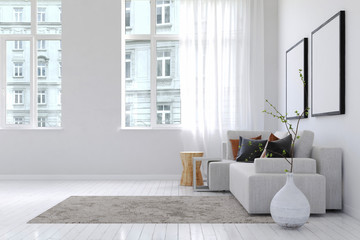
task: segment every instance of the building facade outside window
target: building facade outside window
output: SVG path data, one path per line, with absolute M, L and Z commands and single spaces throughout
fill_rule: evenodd
M 169 128 L 179 126 L 181 122 L 180 84 L 179 61 L 179 14 L 180 4 L 179 0 L 163 1 L 152 0 L 148 1 L 138 1 L 122 0 L 123 8 L 122 16 L 123 22 L 122 26 L 123 32 L 122 50 L 123 54 L 122 69 L 122 127 L 127 128 Z M 126 27 L 131 21 L 131 28 Z
M 0 74 L 0 84 L 5 93 L 0 96 L 0 102 L 5 103 L 0 106 L 0 128 L 44 128 L 61 127 L 61 115 L 62 107 L 60 102 L 61 96 L 62 79 L 61 72 L 61 37 L 62 30 L 61 17 L 61 0 L 0 0 L 1 17 L 0 26 L 0 57 L 2 60 L 3 74 Z

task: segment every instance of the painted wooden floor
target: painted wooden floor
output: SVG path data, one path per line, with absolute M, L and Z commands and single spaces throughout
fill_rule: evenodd
M 307 224 L 298 230 L 283 230 L 275 224 L 25 224 L 31 219 L 72 195 L 105 195 L 109 196 L 116 195 L 126 196 L 131 195 L 137 196 L 170 195 L 221 195 L 230 193 L 194 193 L 191 187 L 185 187 L 179 186 L 179 181 L 117 181 L 0 181 L 0 239 L 23 239 L 27 240 L 36 239 L 64 239 L 69 240 L 74 239 L 78 240 L 87 239 L 142 239 L 177 239 L 181 240 L 190 239 L 231 239 L 270 240 L 331 239 L 335 240 L 360 239 L 360 222 L 342 212 L 331 212 L 321 216 L 312 216 Z

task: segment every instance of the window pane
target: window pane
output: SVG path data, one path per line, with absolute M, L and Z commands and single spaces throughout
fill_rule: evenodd
M 150 115 L 151 117 L 150 109 L 151 105 L 150 102 L 150 41 L 142 41 L 130 40 L 125 42 L 125 46 L 126 52 L 132 52 L 132 67 L 134 75 L 132 76 L 131 81 L 126 81 L 125 86 L 125 105 L 131 105 L 132 107 L 131 112 L 129 112 L 130 117 L 130 121 L 126 122 L 126 127 L 150 127 Z
M 165 105 L 163 111 L 165 118 L 165 122 L 162 122 L 162 124 L 180 124 L 181 120 L 180 99 L 180 80 L 178 67 L 179 63 L 178 55 L 179 47 L 179 41 L 157 41 L 157 53 L 162 52 L 164 54 L 158 54 L 158 65 L 164 65 L 165 69 L 163 74 L 167 74 L 166 76 L 171 76 L 166 78 L 162 77 L 158 77 L 156 81 L 157 83 L 156 90 L 157 88 L 157 103 Z M 162 60 L 159 61 L 159 56 L 162 56 Z M 158 75 L 159 76 L 163 76 L 165 75 Z M 159 62 L 161 61 L 161 64 Z M 159 109 L 158 112 L 159 115 Z M 165 115 L 168 114 L 168 116 Z
M 37 125 L 40 127 L 61 127 L 61 82 L 61 76 L 59 73 L 59 64 L 61 64 L 61 54 L 57 54 L 61 51 L 61 41 L 57 40 L 41 40 L 47 48 L 43 49 L 38 49 L 37 53 L 38 65 L 38 83 L 37 81 L 39 92 L 38 91 L 40 103 L 38 106 L 38 119 L 43 119 L 40 124 Z
M 162 113 L 157 113 L 157 124 L 162 124 Z
M 30 41 L 22 41 L 23 51 L 14 51 L 14 46 L 16 41 L 6 41 L 6 124 L 30 124 Z
M 61 34 L 62 30 L 61 19 L 61 10 L 62 12 L 61 0 L 38 0 L 38 11 L 37 15 L 38 23 L 38 34 Z
M 157 76 L 160 76 L 158 77 L 162 76 L 162 60 L 158 60 L 157 63 Z
M 1 17 L 0 24 L 0 34 L 31 34 L 31 5 L 30 1 L 16 0 L 11 1 L 7 0 L 0 0 L 0 10 L 1 8 L 0 17 Z
M 157 7 L 157 24 L 161 24 L 162 22 L 162 8 L 161 7 Z
M 159 34 L 178 34 L 179 32 L 179 20 L 180 0 L 174 0 L 172 1 L 156 1 L 157 13 L 156 11 L 157 16 L 156 33 Z
M 165 61 L 165 76 L 170 76 L 170 60 L 168 59 L 166 60 Z
M 125 25 L 126 27 L 126 34 L 150 34 L 150 1 L 148 0 L 130 0 L 130 9 L 128 9 L 129 13 L 128 15 L 126 12 L 126 8 L 125 10 L 125 14 L 127 19 L 128 17 L 129 21 L 129 25 Z M 127 24 L 126 21 L 127 21 L 125 18 L 125 24 Z
M 131 63 L 130 62 L 126 62 L 126 76 L 124 77 L 129 78 L 131 77 L 130 73 L 131 69 Z

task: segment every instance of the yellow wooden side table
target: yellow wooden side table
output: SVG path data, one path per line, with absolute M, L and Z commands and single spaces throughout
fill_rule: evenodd
M 183 167 L 183 170 L 180 185 L 185 186 L 193 186 L 193 157 L 202 157 L 204 153 L 199 151 L 183 151 L 185 152 L 180 152 L 181 159 Z M 199 162 L 196 162 L 196 181 L 198 186 L 202 186 L 204 184 L 203 182 L 203 178 L 200 169 L 201 165 L 201 161 L 197 161 Z

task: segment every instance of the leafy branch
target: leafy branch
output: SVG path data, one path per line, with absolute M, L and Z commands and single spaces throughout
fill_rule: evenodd
M 295 129 L 294 129 L 292 124 L 287 120 L 287 114 L 285 115 L 281 114 L 279 110 L 272 104 L 266 99 L 266 103 L 272 108 L 274 112 L 265 110 L 263 110 L 263 112 L 269 115 L 279 119 L 282 123 L 284 123 L 287 130 L 287 131 L 291 137 L 290 161 L 284 154 L 282 154 L 266 149 L 267 152 L 268 150 L 272 154 L 280 155 L 282 157 L 290 164 L 290 172 L 293 172 L 293 164 L 294 148 L 296 140 L 300 138 L 300 136 L 298 136 L 298 132 L 300 121 L 304 116 L 308 116 L 308 112 L 310 108 L 306 108 L 302 113 L 295 111 L 296 117 L 297 115 L 297 120 Z M 299 73 L 300 79 L 303 83 L 305 87 L 306 81 L 305 83 L 304 79 L 301 68 L 300 70 L 299 68 Z

